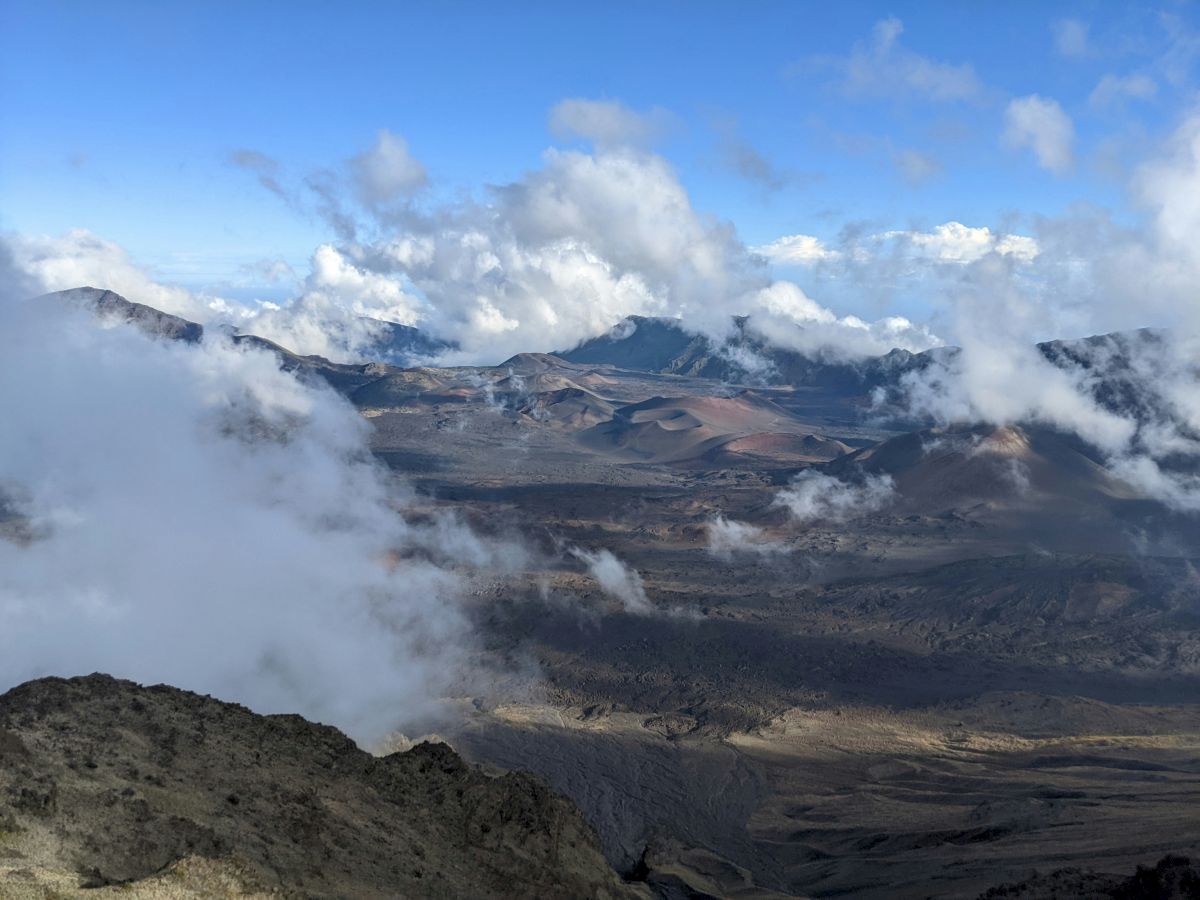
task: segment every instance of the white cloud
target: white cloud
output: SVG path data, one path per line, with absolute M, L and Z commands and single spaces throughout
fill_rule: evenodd
M 167 312 L 196 321 L 206 322 L 212 317 L 215 298 L 198 296 L 185 289 L 159 283 L 142 268 L 133 262 L 126 251 L 118 245 L 82 229 L 74 229 L 58 237 L 13 234 L 5 236 L 15 267 L 30 277 L 41 291 L 54 291 L 83 286 L 90 286 L 113 290 L 129 298 Z
M 756 253 L 778 264 L 791 265 L 807 265 L 826 260 L 836 259 L 840 255 L 838 251 L 828 248 L 821 239 L 812 235 L 796 234 L 781 237 L 767 244 L 752 248 L 752 252 Z
M 1043 252 L 1037 237 L 951 221 L 926 230 L 898 230 L 875 233 L 846 232 L 838 245 L 830 246 L 803 236 L 790 236 L 754 249 L 757 254 L 785 259 L 793 252 L 805 266 L 815 295 L 828 289 L 844 294 L 851 285 L 855 296 L 887 303 L 895 293 L 915 293 L 933 299 L 968 275 L 962 270 L 993 255 L 1032 275 L 1030 268 Z M 767 335 L 771 342 L 807 353 L 824 353 L 840 344 L 843 358 L 885 353 L 896 347 L 916 352 L 942 345 L 944 321 L 935 335 L 928 324 L 893 315 L 867 321 L 852 315 L 839 315 L 816 301 L 792 282 L 778 282 L 756 292 L 753 303 L 742 304 L 746 310 L 760 309 L 764 312 L 751 321 L 751 327 Z M 767 313 L 805 326 L 802 331 L 767 321 Z M 1042 324 L 1047 330 L 1055 324 L 1047 317 Z
M 850 483 L 809 468 L 798 474 L 789 486 L 775 495 L 774 505 L 785 507 L 795 521 L 803 523 L 815 521 L 841 522 L 882 509 L 894 498 L 894 488 L 891 478 L 885 475 L 869 476 L 859 483 Z
M 1186 277 L 1200 276 L 1200 244 L 1196 241 L 1200 230 L 1200 112 L 1185 119 L 1168 143 L 1165 154 L 1143 165 L 1139 170 L 1134 182 L 1134 190 L 1139 201 L 1154 212 L 1154 232 L 1161 249 L 1187 268 Z M 1200 315 L 1194 321 L 1200 326 Z
M 128 299 L 207 325 L 228 324 L 268 339 L 302 355 L 320 355 L 338 362 L 367 359 L 383 334 L 376 319 L 413 325 L 423 313 L 422 301 L 408 292 L 400 278 L 361 267 L 333 245 L 323 244 L 314 251 L 299 294 L 288 303 L 247 304 L 209 295 L 199 295 L 181 287 L 163 284 L 133 262 L 120 246 L 82 230 L 74 230 L 58 238 L 10 235 L 4 240 L 15 268 L 29 278 L 33 294 L 89 286 L 112 290 Z M 296 276 L 285 262 L 268 263 L 259 277 L 292 279 Z
M 546 153 L 543 167 L 516 182 L 496 188 L 490 206 L 447 207 L 430 230 L 409 229 L 364 250 L 363 262 L 380 271 L 403 275 L 425 299 L 429 327 L 439 334 L 457 339 L 463 348 L 460 359 L 493 361 L 529 349 L 561 349 L 603 332 L 626 315 L 678 315 L 696 329 L 725 333 L 741 296 L 766 281 L 759 262 L 748 253 L 730 226 L 698 213 L 669 165 L 661 157 L 627 149 L 587 153 L 553 150 Z
M 652 615 L 658 611 L 648 599 L 642 579 L 636 570 L 629 567 L 608 550 L 604 549 L 593 552 L 576 547 L 571 549 L 571 554 L 583 562 L 604 593 L 619 601 L 625 612 L 640 615 Z
M 870 41 L 856 46 L 848 58 L 837 62 L 843 73 L 843 89 L 852 96 L 913 97 L 936 102 L 947 102 L 973 100 L 983 94 L 983 88 L 970 64 L 953 64 L 934 60 L 901 46 L 898 40 L 904 29 L 900 20 L 893 17 L 878 22 L 874 25 Z
M 304 355 L 319 355 L 338 362 L 366 359 L 383 335 L 379 320 L 414 325 L 421 315 L 421 301 L 407 292 L 399 278 L 361 268 L 334 246 L 324 243 L 313 252 L 310 271 L 299 296 L 284 305 L 264 304 L 253 310 L 243 308 L 230 310 L 242 330 L 268 339 Z
M 944 423 L 984 422 L 1000 425 L 1038 423 L 1076 434 L 1097 450 L 1109 471 L 1147 496 L 1183 512 L 1200 512 L 1200 481 L 1193 468 L 1179 468 L 1180 459 L 1200 460 L 1200 442 L 1194 437 L 1200 418 L 1194 362 L 1197 345 L 1195 334 L 1164 333 L 1162 340 L 1128 344 L 1121 350 L 1128 386 L 1138 397 L 1142 408 L 1104 406 L 1092 390 L 1113 360 L 1113 346 L 1101 343 L 1084 352 L 1088 364 L 1063 368 L 1050 364 L 1035 348 L 1014 339 L 995 310 L 985 305 L 974 309 L 975 329 L 961 333 L 962 354 L 947 365 L 938 365 L 906 377 L 910 409 Z M 1014 481 L 1020 487 L 1020 471 Z
M 708 553 L 715 558 L 728 561 L 738 554 L 766 556 L 788 552 L 790 548 L 784 543 L 771 540 L 764 530 L 747 523 L 718 516 L 706 524 L 707 544 Z
M 360 200 L 366 205 L 374 207 L 384 206 L 410 197 L 427 184 L 427 175 L 423 164 L 411 155 L 406 140 L 385 130 L 381 130 L 374 146 L 351 159 L 348 166 Z
M 578 137 L 593 142 L 597 147 L 648 146 L 661 138 L 670 129 L 672 118 L 665 110 L 656 108 L 646 113 L 639 113 L 616 100 L 592 100 L 580 98 L 569 98 L 561 101 L 552 108 L 549 117 L 549 126 L 552 134 L 561 139 Z
M 626 146 L 588 151 L 549 150 L 541 166 L 512 183 L 492 188 L 485 203 L 466 201 L 431 208 L 420 215 L 370 208 L 359 211 L 372 219 L 369 228 L 345 217 L 348 208 L 336 190 L 353 190 L 333 172 L 323 181 L 320 200 L 339 234 L 379 234 L 373 241 L 349 240 L 319 247 L 296 299 L 254 307 L 190 295 L 130 270 L 117 286 L 105 274 L 117 271 L 110 259 L 92 260 L 96 282 L 143 302 L 156 304 L 207 323 L 223 318 L 301 353 L 348 361 L 368 357 L 378 330 L 363 316 L 414 324 L 461 347 L 445 362 L 494 363 L 520 351 L 564 349 L 603 332 L 628 315 L 676 316 L 692 329 L 720 340 L 731 334 L 733 315 L 754 314 L 760 334 L 809 351 L 858 357 L 891 349 L 890 341 L 920 349 L 937 343 L 936 337 L 896 316 L 873 322 L 836 314 L 807 298 L 797 286 L 771 280 L 764 253 L 780 258 L 835 261 L 838 253 L 805 236 L 790 236 L 754 253 L 742 243 L 731 225 L 697 211 L 671 166 L 660 156 Z M 56 287 L 77 286 L 61 276 Z
M 1200 198 L 1200 114 L 1186 117 L 1163 149 L 1139 168 L 1130 188 L 1150 224 L 1144 230 L 1118 226 L 1103 212 L 1078 208 L 1061 217 L 1038 220 L 1038 256 L 1025 264 L 993 253 L 963 267 L 959 276 L 941 286 L 955 341 L 964 351 L 948 367 L 936 366 L 909 379 L 910 401 L 915 409 L 944 422 L 984 421 L 996 424 L 1044 423 L 1076 434 L 1099 450 L 1110 469 L 1150 496 L 1180 510 L 1200 511 L 1200 483 L 1168 460 L 1200 459 L 1200 393 L 1197 389 L 1195 360 L 1200 352 L 1200 305 L 1196 301 L 1196 285 L 1200 280 Z M 1147 326 L 1163 326 L 1159 339 L 1120 343 L 1100 340 L 1089 349 L 1090 365 L 1064 369 L 1051 365 L 1031 346 L 1031 340 Z M 1097 376 L 1116 358 L 1124 369 L 1127 388 L 1118 395 L 1137 399 L 1129 406 L 1102 405 L 1094 393 Z
M 1040 166 L 1058 174 L 1066 172 L 1073 164 L 1074 125 L 1057 101 L 1037 95 L 1031 95 L 1012 100 L 1006 109 L 1004 140 L 1011 147 L 1018 149 L 1028 148 L 1033 152 Z
M 851 359 L 884 354 L 895 348 L 918 352 L 941 345 L 941 340 L 924 326 L 919 326 L 903 317 L 895 316 L 866 321 L 854 315 L 840 316 L 809 298 L 800 287 L 791 282 L 777 281 L 749 296 L 746 309 L 751 313 L 748 328 L 771 344 L 812 356 Z
M 986 422 L 1002 425 L 1036 422 L 1078 433 L 1107 452 L 1116 453 L 1123 449 L 1135 432 L 1131 422 L 1102 408 L 1081 386 L 1079 374 L 1065 371 L 1050 364 L 1031 344 L 1011 340 L 1002 330 L 996 331 L 990 311 L 978 309 L 978 324 L 957 334 L 963 351 L 946 372 L 936 366 L 908 377 L 906 385 L 913 408 L 942 422 Z
M 429 526 L 410 525 L 397 511 L 408 503 L 370 459 L 366 423 L 333 391 L 309 387 L 280 369 L 274 356 L 209 337 L 198 346 L 150 339 L 131 327 L 101 328 L 89 314 L 50 302 L 20 302 L 0 296 L 0 402 L 7 424 L 0 436 L 0 490 L 27 520 L 31 540 L 0 540 L 0 690 L 33 677 L 103 671 L 149 683 L 165 682 L 245 703 L 260 712 L 298 712 L 367 739 L 436 711 L 438 698 L 477 685 L 466 653 L 472 641 L 459 602 L 477 570 L 489 578 L 525 561 L 522 550 L 496 542 L 481 555 L 479 538 L 451 521 Z
M 902 241 L 918 257 L 944 263 L 964 264 L 976 261 L 990 253 L 996 253 L 1021 262 L 1029 262 L 1039 254 L 1038 242 L 1032 237 L 1010 234 L 998 234 L 985 226 L 972 227 L 953 221 L 936 226 L 932 231 L 897 231 L 887 232 L 879 236 L 881 239 Z

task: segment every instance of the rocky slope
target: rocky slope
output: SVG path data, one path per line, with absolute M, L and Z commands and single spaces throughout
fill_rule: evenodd
M 42 295 L 40 301 L 59 301 L 89 310 L 107 321 L 131 324 L 152 336 L 195 343 L 201 341 L 206 333 L 203 325 L 130 300 L 110 290 L 83 286 Z M 455 348 L 453 344 L 436 339 L 414 327 L 362 317 L 375 328 L 377 340 L 372 353 L 375 369 L 385 371 L 395 367 L 411 366 Z M 274 352 L 279 355 L 286 369 L 309 368 L 324 376 L 330 373 L 346 375 L 363 372 L 365 366 L 335 363 L 320 356 L 301 356 L 273 342 L 255 335 L 242 333 L 231 326 L 220 326 L 216 331 L 225 333 L 234 343 L 244 343 Z
M 569 362 L 614 366 L 637 371 L 710 378 L 735 383 L 786 385 L 822 389 L 844 397 L 875 395 L 876 402 L 898 402 L 903 406 L 905 378 L 938 366 L 954 369 L 961 352 L 958 347 L 937 347 L 917 354 L 897 347 L 884 355 L 850 359 L 834 354 L 808 354 L 772 344 L 757 332 L 750 317 L 735 317 L 729 335 L 722 341 L 687 330 L 681 320 L 630 315 L 604 334 L 556 354 Z M 1147 379 L 1161 378 L 1163 333 L 1149 329 L 1038 343 L 1037 352 L 1053 365 L 1078 377 L 1098 404 L 1106 409 L 1144 421 L 1173 416 L 1170 408 L 1143 388 Z
M 1073 868 L 1060 869 L 1045 875 L 1035 875 L 1024 881 L 1006 884 L 992 889 L 981 895 L 980 900 L 1071 900 L 1193 900 L 1200 897 L 1200 869 L 1187 857 L 1168 855 L 1152 867 L 1139 866 L 1134 875 L 1124 878 Z
M 807 355 L 768 344 L 748 326 L 748 317 L 735 317 L 731 334 L 722 345 L 706 336 L 687 331 L 679 320 L 630 315 L 606 334 L 588 340 L 556 355 L 573 363 L 606 364 L 637 371 L 717 379 L 737 383 L 759 383 L 816 386 L 844 395 L 860 394 L 876 386 L 894 383 L 903 373 L 924 368 L 941 358 L 938 351 L 916 354 L 897 348 L 885 355 L 851 362 Z
M 195 343 L 203 337 L 203 326 L 143 304 L 130 301 L 115 292 L 91 287 L 79 287 L 44 295 L 39 300 L 59 300 L 91 310 L 104 320 L 133 324 L 148 334 Z
M 118 889 L 121 896 L 182 896 L 425 897 L 620 898 L 645 896 L 642 888 L 624 884 L 603 859 L 596 836 L 572 803 L 525 773 L 492 778 L 467 765 L 445 744 L 421 744 L 406 752 L 374 758 L 337 730 L 292 716 L 259 716 L 244 708 L 166 686 L 144 687 L 103 675 L 69 679 L 50 678 L 26 683 L 0 696 L 0 897 L 101 896 Z

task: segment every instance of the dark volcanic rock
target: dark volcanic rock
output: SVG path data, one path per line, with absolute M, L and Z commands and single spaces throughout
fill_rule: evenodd
M 923 369 L 942 358 L 942 350 L 916 354 L 897 348 L 882 356 L 851 361 L 807 355 L 770 344 L 754 332 L 748 317 L 735 317 L 730 335 L 723 343 L 687 330 L 681 320 L 630 316 L 607 333 L 556 355 L 572 363 L 605 364 L 636 371 L 708 378 L 737 383 L 762 383 L 817 387 L 847 395 L 864 393 L 880 385 L 894 385 L 905 372 Z
M 468 765 L 446 744 L 422 744 L 406 752 L 374 758 L 337 730 L 293 716 L 259 716 L 244 708 L 166 686 L 147 687 L 101 675 L 66 680 L 53 678 L 26 683 L 0 696 L 0 828 L 7 854 L 31 869 L 77 872 L 83 886 L 135 883 L 191 858 L 226 861 L 239 872 L 242 886 L 306 897 L 638 897 L 643 889 L 623 884 L 603 859 L 594 833 L 571 802 L 523 772 L 492 778 Z
M 1125 878 L 1072 868 L 1061 869 L 1045 875 L 1036 875 L 1025 881 L 1001 885 L 982 894 L 979 900 L 1087 900 L 1193 900 L 1200 897 L 1200 869 L 1188 857 L 1169 855 L 1159 860 L 1153 867 L 1139 866 L 1135 874 Z
M 940 347 L 917 353 L 897 348 L 881 356 L 847 359 L 820 353 L 806 354 L 770 344 L 755 331 L 751 317 L 735 317 L 729 335 L 721 341 L 688 330 L 682 320 L 629 316 L 605 334 L 556 355 L 570 362 L 609 365 L 641 372 L 711 378 L 736 383 L 766 383 L 821 388 L 843 396 L 866 395 L 880 390 L 879 399 L 903 404 L 906 378 L 938 366 L 954 372 L 962 356 L 958 347 Z M 1172 416 L 1160 397 L 1145 388 L 1161 374 L 1153 372 L 1165 335 L 1150 328 L 1071 340 L 1057 340 L 1036 344 L 1038 352 L 1055 367 L 1078 374 L 1093 398 L 1105 409 L 1143 421 Z
M 204 337 L 206 331 L 202 325 L 126 299 L 115 292 L 88 287 L 81 287 L 44 295 L 39 300 L 62 300 L 90 310 L 103 318 L 132 324 L 150 336 L 198 344 Z M 250 334 L 242 334 L 228 326 L 216 330 L 224 333 L 234 344 L 271 352 L 277 357 L 281 368 L 305 377 L 321 379 L 345 395 L 400 369 L 381 363 L 349 364 L 335 363 L 316 355 L 302 356 L 269 340 Z M 380 321 L 386 332 L 384 346 L 392 356 L 402 355 L 399 347 L 406 346 L 414 355 L 426 349 L 441 352 L 451 346 L 418 336 L 415 329 Z
M 387 321 L 371 319 L 371 322 L 380 329 L 380 338 L 377 348 L 377 358 L 391 365 L 406 367 L 425 362 L 448 351 L 458 349 L 458 345 L 431 336 L 416 327 Z
M 709 342 L 706 338 L 687 332 L 678 320 L 630 315 L 606 334 L 583 342 L 573 349 L 556 355 L 571 362 L 591 364 L 606 364 L 637 371 L 656 372 L 676 371 L 699 352 L 704 352 Z
M 203 336 L 203 326 L 143 304 L 130 301 L 112 291 L 88 287 L 80 287 L 44 295 L 39 300 L 60 299 L 90 310 L 103 318 L 130 323 L 151 335 L 194 343 L 199 342 Z

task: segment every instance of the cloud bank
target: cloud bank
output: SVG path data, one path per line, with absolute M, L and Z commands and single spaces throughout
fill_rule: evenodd
M 166 682 L 240 701 L 261 712 L 296 711 L 366 738 L 437 713 L 438 698 L 471 685 L 470 634 L 459 600 L 479 566 L 489 573 L 522 563 L 519 549 L 485 542 L 449 518 L 415 526 L 403 516 L 404 494 L 369 457 L 364 420 L 330 390 L 308 385 L 281 371 L 273 354 L 237 348 L 217 337 L 194 346 L 153 340 L 127 326 L 104 327 L 87 314 L 46 301 L 31 305 L 6 296 L 0 306 L 0 404 L 7 417 L 0 448 L 0 690 L 33 677 L 104 671 L 146 682 Z
M 426 170 L 401 137 L 383 131 L 373 146 L 339 166 L 297 178 L 264 154 L 245 148 L 233 160 L 293 208 L 323 218 L 339 239 L 317 247 L 297 296 L 289 303 L 244 305 L 160 285 L 134 265 L 119 247 L 81 231 L 59 239 L 14 239 L 19 260 L 49 291 L 89 283 L 207 324 L 224 321 L 305 354 L 319 354 L 341 362 L 366 360 L 383 332 L 370 318 L 416 325 L 459 348 L 445 363 L 494 363 L 521 351 L 563 349 L 603 333 L 628 315 L 678 317 L 689 328 L 719 340 L 730 334 L 736 314 L 772 320 L 762 333 L 788 338 L 788 346 L 814 346 L 855 357 L 892 349 L 875 341 L 903 329 L 895 316 L 875 322 L 837 314 L 805 297 L 799 287 L 773 278 L 764 255 L 795 260 L 797 255 L 822 256 L 821 246 L 793 239 L 754 252 L 741 241 L 732 225 L 696 209 L 670 163 L 644 147 L 665 127 L 659 112 L 637 113 L 613 101 L 566 99 L 550 113 L 555 132 L 591 141 L 589 150 L 550 148 L 538 166 L 512 182 L 488 187 L 481 197 L 438 202 L 428 197 Z M 934 345 L 913 326 L 904 346 Z
M 1032 421 L 1074 433 L 1102 451 L 1110 469 L 1156 499 L 1182 511 L 1200 511 L 1200 484 L 1192 473 L 1200 456 L 1200 410 L 1196 359 L 1200 357 L 1200 311 L 1195 287 L 1200 281 L 1200 247 L 1194 240 L 1200 221 L 1200 116 L 1194 114 L 1181 123 L 1161 153 L 1138 168 L 1130 189 L 1147 217 L 1143 229 L 1119 228 L 1101 211 L 1084 208 L 1038 223 L 1036 257 L 989 254 L 963 266 L 941 288 L 961 353 L 906 379 L 909 410 L 943 423 L 986 422 L 1003 425 Z M 1087 334 L 1101 326 L 1130 329 L 1153 323 L 1164 327 L 1160 331 L 1074 344 L 1053 363 L 1031 345 L 1037 333 Z

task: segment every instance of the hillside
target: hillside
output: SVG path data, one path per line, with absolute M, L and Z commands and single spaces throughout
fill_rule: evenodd
M 108 896 L 103 886 L 117 886 L 119 896 L 191 896 L 263 894 L 304 897 L 470 897 L 618 898 L 642 896 L 639 889 L 622 884 L 601 856 L 595 834 L 570 802 L 525 773 L 492 778 L 467 765 L 445 744 L 420 744 L 406 752 L 373 758 L 335 729 L 292 716 L 259 716 L 244 708 L 166 686 L 147 687 L 101 675 L 66 680 L 53 678 L 26 683 L 0 696 L 0 890 L 4 897 Z

